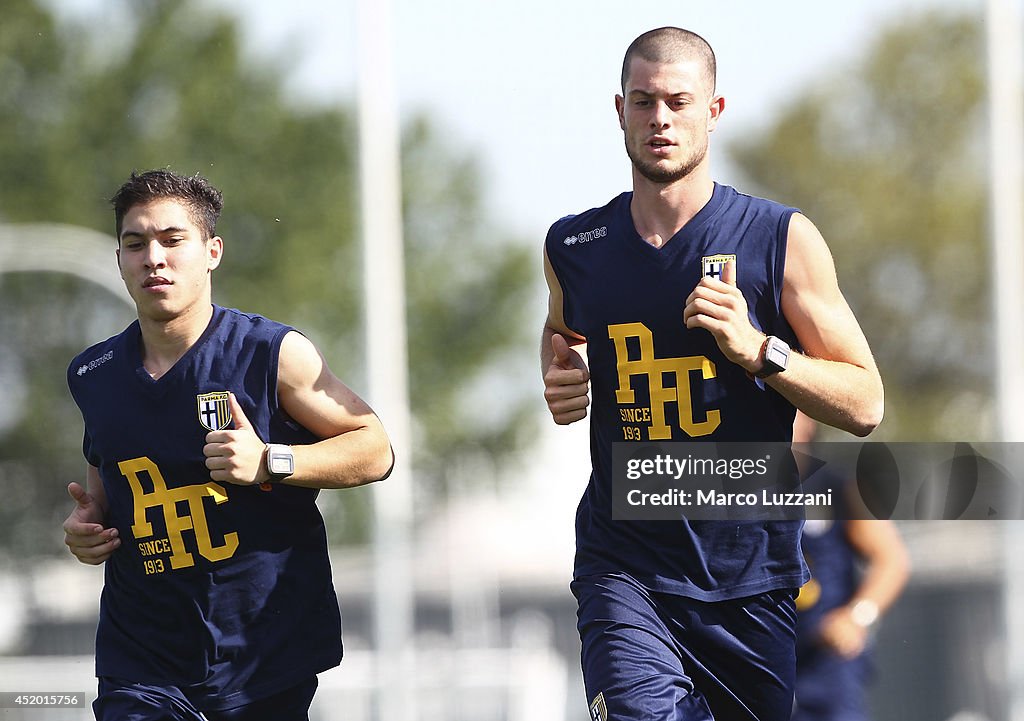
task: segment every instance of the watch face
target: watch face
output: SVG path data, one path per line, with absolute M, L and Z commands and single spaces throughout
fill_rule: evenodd
M 276 455 L 271 458 L 271 472 L 276 475 L 279 474 L 283 475 L 292 473 L 292 459 L 287 456 L 282 456 Z
M 765 357 L 766 361 L 780 369 L 786 369 L 789 355 L 789 348 L 782 342 L 777 340 L 769 343 L 765 351 Z
M 267 466 L 270 473 L 275 476 L 284 476 L 291 475 L 294 471 L 294 458 L 290 449 L 286 446 L 275 447 L 271 446 L 268 450 Z

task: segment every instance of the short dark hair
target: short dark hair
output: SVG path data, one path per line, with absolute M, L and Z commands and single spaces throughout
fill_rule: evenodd
M 205 235 L 205 239 L 212 238 L 216 232 L 216 224 L 223 207 L 223 194 L 205 178 L 199 175 L 183 176 L 166 169 L 157 169 L 140 173 L 133 171 L 130 177 L 109 200 L 115 211 L 116 234 L 119 243 L 125 214 L 134 206 L 164 199 L 176 199 L 188 206 L 193 220 Z
M 694 58 L 702 62 L 707 80 L 712 93 L 716 86 L 716 60 L 714 52 L 710 45 L 705 39 L 693 32 L 675 27 L 662 27 L 644 33 L 635 39 L 626 50 L 621 71 L 621 87 L 624 95 L 632 59 L 636 56 L 648 61 L 665 63 Z

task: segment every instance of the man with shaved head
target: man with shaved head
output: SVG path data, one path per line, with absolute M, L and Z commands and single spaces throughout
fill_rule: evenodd
M 818 229 L 794 208 L 744 194 L 711 179 L 708 143 L 726 105 L 716 88 L 714 51 L 702 37 L 681 28 L 659 28 L 639 36 L 626 50 L 616 110 L 632 169 L 632 189 L 603 206 L 557 220 L 547 235 L 544 259 L 550 301 L 540 349 L 546 401 L 556 423 L 570 424 L 591 415 L 592 473 L 576 517 L 577 549 L 572 590 L 577 599 L 584 679 L 593 720 L 782 721 L 789 718 L 793 699 L 795 592 L 809 577 L 800 552 L 801 520 L 728 520 L 615 520 L 612 516 L 612 447 L 640 442 L 790 442 L 795 411 L 863 437 L 880 422 L 884 405 L 881 381 L 865 337 L 839 289 L 832 257 Z

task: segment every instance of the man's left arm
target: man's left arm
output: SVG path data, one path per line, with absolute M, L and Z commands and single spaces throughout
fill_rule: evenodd
M 802 353 L 792 353 L 788 370 L 770 377 L 765 381 L 812 418 L 860 436 L 868 435 L 882 420 L 884 404 L 882 381 L 863 331 L 839 288 L 833 258 L 819 231 L 805 216 L 795 213 L 790 222 L 781 302 L 782 312 L 801 345 Z
M 790 221 L 781 302 L 782 312 L 799 341 L 802 352 L 791 352 L 786 370 L 767 377 L 764 381 L 811 418 L 860 436 L 868 435 L 881 421 L 883 410 L 883 389 L 881 379 L 866 339 L 853 313 L 839 289 L 833 259 L 820 233 L 808 219 L 795 213 Z M 721 280 L 704 277 L 687 299 L 683 320 L 688 328 L 704 328 L 712 332 L 719 347 L 728 359 L 754 374 L 762 368 L 765 335 L 750 324 L 745 300 L 735 283 L 735 267 L 730 260 Z
M 359 486 L 386 478 L 393 465 L 393 455 L 388 437 L 380 421 L 367 404 L 332 373 L 321 354 L 309 339 L 293 330 L 282 340 L 278 368 L 278 397 L 281 408 L 288 416 L 322 440 L 312 444 L 291 446 L 294 462 L 294 472 L 282 481 L 287 484 L 315 488 L 342 488 Z M 265 482 L 270 479 L 265 460 L 266 439 L 260 439 L 232 394 L 231 400 L 235 429 L 208 433 L 205 451 L 211 480 L 246 485 Z

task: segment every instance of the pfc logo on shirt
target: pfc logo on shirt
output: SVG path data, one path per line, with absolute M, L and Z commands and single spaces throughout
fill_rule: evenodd
M 590 718 L 594 721 L 608 721 L 608 714 L 603 692 L 599 692 L 593 701 L 590 706 Z
M 165 573 L 167 569 L 163 557 L 167 557 L 171 569 L 191 568 L 196 564 L 190 545 L 209 562 L 218 562 L 233 557 L 239 545 L 238 532 L 223 533 L 220 545 L 212 537 L 206 511 L 227 502 L 229 492 L 220 484 L 212 481 L 169 488 L 161 469 L 150 458 L 143 456 L 118 463 L 118 468 L 127 481 L 133 495 L 134 521 L 130 531 L 136 540 L 146 575 Z M 163 517 L 163 533 L 148 514 L 149 509 L 161 509 Z M 190 535 L 195 545 L 186 542 Z M 207 501 L 208 497 L 212 502 L 212 507 Z
M 624 441 L 670 440 L 673 436 L 666 414 L 666 405 L 675 403 L 678 410 L 678 426 L 690 437 L 710 435 L 722 423 L 719 409 L 705 409 L 703 419 L 696 418 L 693 407 L 690 380 L 691 374 L 705 381 L 718 377 L 713 361 L 702 355 L 673 358 L 659 358 L 655 356 L 653 332 L 642 323 L 624 323 L 608 325 L 609 338 L 613 341 L 617 363 L 618 385 L 615 396 L 623 423 Z M 638 407 L 637 394 L 633 387 L 633 378 L 637 376 L 646 376 L 646 383 L 640 383 L 647 395 L 646 404 Z

